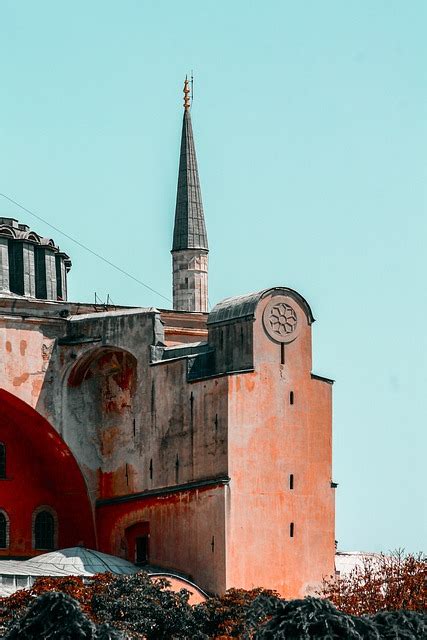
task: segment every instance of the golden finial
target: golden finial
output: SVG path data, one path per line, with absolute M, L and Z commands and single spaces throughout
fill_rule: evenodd
M 183 93 L 184 91 L 184 108 L 187 112 L 190 108 L 190 99 L 189 95 L 190 93 L 189 82 L 186 75 L 184 86 Z

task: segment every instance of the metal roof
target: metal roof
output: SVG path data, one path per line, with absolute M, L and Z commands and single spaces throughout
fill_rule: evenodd
M 292 289 L 285 287 L 274 287 L 257 292 L 240 296 L 226 298 L 216 305 L 209 314 L 207 322 L 208 325 L 228 322 L 237 319 L 247 317 L 253 317 L 257 306 L 261 299 L 272 293 L 278 295 L 285 295 L 295 299 L 303 308 L 307 316 L 309 325 L 315 320 L 310 307 L 306 300 L 297 292 Z
M 70 575 L 91 576 L 97 573 L 132 574 L 140 570 L 135 565 L 128 561 L 118 557 L 81 547 L 73 547 L 40 555 L 24 561 L 0 560 L 0 575 L 41 576 L 65 576 Z
M 199 248 L 208 250 L 208 244 L 197 164 L 191 121 L 190 110 L 184 110 L 179 168 L 174 230 L 172 251 Z

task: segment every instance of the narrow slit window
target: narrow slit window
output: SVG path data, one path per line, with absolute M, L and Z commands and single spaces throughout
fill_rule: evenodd
M 58 300 L 62 300 L 63 298 L 62 275 L 62 260 L 60 256 L 56 255 L 55 258 L 55 269 L 57 289 L 57 296 Z
M 289 397 L 290 401 L 290 405 L 293 405 L 294 403 L 294 392 L 292 391 L 290 391 L 290 395 Z
M 2 512 L 0 512 L 0 549 L 6 549 L 8 546 L 8 521 L 5 514 Z
M 47 299 L 47 282 L 46 263 L 45 248 L 36 246 L 35 249 L 34 259 L 35 263 L 35 280 L 36 298 L 43 299 Z
M 20 295 L 24 295 L 24 268 L 23 247 L 23 243 L 16 242 L 9 240 L 8 245 L 9 271 L 9 276 L 10 280 L 9 287 L 11 292 Z
M 292 474 L 290 474 L 289 479 L 289 486 L 290 490 L 293 490 L 294 488 L 294 475 Z
M 290 537 L 294 537 L 294 524 L 292 521 L 290 524 Z
M 175 480 L 177 484 L 179 480 L 179 469 L 180 465 L 179 456 L 180 455 L 176 454 L 175 467 Z
M 0 479 L 5 479 L 6 477 L 6 447 L 4 443 L 0 443 Z
M 285 363 L 285 344 L 283 343 L 281 343 L 281 364 L 284 365 Z
M 150 479 L 153 479 L 153 461 L 154 460 L 150 459 L 149 471 Z

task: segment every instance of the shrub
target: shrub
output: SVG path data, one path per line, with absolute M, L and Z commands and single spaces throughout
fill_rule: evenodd
M 266 597 L 277 598 L 279 597 L 276 592 L 259 588 L 247 591 L 242 589 L 230 589 L 222 596 L 215 596 L 208 599 L 205 603 L 198 605 L 194 608 L 194 614 L 199 626 L 206 635 L 210 638 L 239 638 L 243 634 L 246 627 L 248 612 L 252 610 L 252 606 L 255 600 L 262 594 Z M 263 612 L 260 612 L 261 617 L 265 617 Z M 256 621 L 252 612 L 253 622 Z
M 345 638 L 349 640 L 380 640 L 374 624 L 367 620 L 346 615 L 336 609 L 330 602 L 316 598 L 309 597 L 302 600 L 285 601 L 285 600 L 260 599 L 254 603 L 255 621 L 251 615 L 249 621 L 253 631 L 253 637 L 257 640 L 289 639 L 310 640 L 315 638 L 319 640 L 330 640 L 336 638 Z M 264 611 L 264 618 L 270 618 L 263 624 L 259 625 L 256 621 L 260 616 L 260 611 Z
M 88 620 L 81 610 L 77 601 L 64 593 L 51 592 L 38 597 L 23 616 L 12 628 L 6 636 L 6 640 L 39 640 L 44 637 L 50 640 L 93 640 L 96 636 L 96 629 L 94 624 Z
M 329 600 L 342 611 L 354 615 L 372 614 L 382 610 L 400 610 L 423 611 L 427 610 L 427 592 L 425 587 L 427 578 L 427 568 L 426 557 L 422 554 L 415 555 L 411 554 L 405 555 L 402 550 L 398 550 L 387 556 L 381 553 L 377 556 L 364 558 L 362 565 L 355 568 L 348 576 L 342 576 L 337 579 L 325 581 L 319 595 Z
M 427 637 L 427 616 L 420 613 L 409 611 L 394 611 L 386 612 L 380 612 L 371 617 L 377 629 L 382 640 L 413 640 Z
M 171 591 L 167 588 L 171 584 L 166 580 L 162 579 L 152 580 L 146 573 L 140 572 L 130 576 L 113 576 L 105 588 L 94 595 L 92 599 L 92 611 L 97 618 L 127 632 L 141 634 L 149 640 L 159 640 L 177 638 L 191 638 L 195 640 L 203 640 L 207 637 L 199 630 L 199 626 L 194 617 L 192 607 L 188 604 L 189 592 L 183 589 L 178 592 Z

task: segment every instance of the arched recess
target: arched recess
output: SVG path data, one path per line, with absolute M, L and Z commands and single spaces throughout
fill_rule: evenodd
M 27 239 L 37 244 L 40 244 L 41 240 L 41 238 L 36 232 L 32 231 L 31 230 L 28 234 Z
M 14 232 L 12 228 L 5 226 L 0 225 L 0 235 L 3 236 L 7 236 L 11 238 L 15 238 L 16 237 L 16 233 Z
M 8 462 L 7 478 L 2 481 L 1 508 L 7 512 L 10 522 L 9 549 L 0 549 L 0 556 L 28 557 L 43 552 L 34 549 L 33 532 L 33 522 L 34 514 L 41 506 L 56 514 L 56 523 L 55 546 L 62 548 L 80 545 L 95 548 L 96 544 L 93 515 L 84 478 L 77 462 L 69 448 L 49 422 L 23 401 L 0 388 L 0 441 L 7 446 Z
M 96 479 L 96 487 L 90 485 L 100 498 L 127 493 L 133 490 L 133 475 L 134 471 L 124 458 L 123 452 L 134 446 L 136 435 L 136 412 L 134 404 L 136 396 L 137 381 L 137 360 L 132 353 L 119 347 L 102 345 L 91 349 L 79 357 L 74 364 L 68 376 L 66 387 L 66 413 L 67 417 L 66 438 L 71 447 Z
M 107 410 L 116 412 L 126 405 L 126 396 L 129 397 L 134 393 L 136 384 L 136 358 L 130 352 L 114 346 L 102 346 L 93 349 L 80 357 L 71 370 L 68 380 L 69 387 L 80 387 L 86 381 L 93 379 L 102 380 L 102 385 L 110 387 L 106 391 L 111 401 Z M 114 395 L 122 395 L 121 401 L 119 398 L 113 399 Z M 113 383 L 115 388 L 111 388 Z M 125 393 L 120 394 L 120 390 Z

